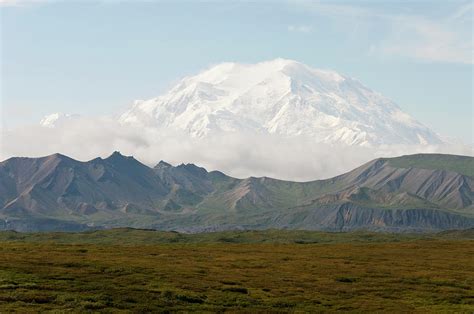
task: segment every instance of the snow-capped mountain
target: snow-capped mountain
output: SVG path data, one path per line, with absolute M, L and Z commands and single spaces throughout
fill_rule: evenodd
M 439 136 L 404 112 L 392 101 L 362 85 L 359 81 L 328 70 L 315 69 L 293 60 L 277 59 L 255 64 L 223 63 L 215 66 L 195 76 L 186 77 L 164 95 L 145 101 L 136 101 L 132 107 L 119 118 L 120 123 L 146 127 L 175 129 L 187 132 L 194 137 L 203 137 L 222 132 L 254 132 L 275 134 L 287 137 L 303 135 L 313 138 L 315 142 L 370 146 L 382 144 L 435 144 L 443 142 Z

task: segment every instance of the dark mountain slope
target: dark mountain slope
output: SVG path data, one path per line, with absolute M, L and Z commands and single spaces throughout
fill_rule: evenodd
M 47 216 L 67 215 L 76 213 L 86 215 L 95 213 L 99 210 L 125 210 L 135 204 L 147 210 L 155 210 L 163 198 L 168 192 L 165 186 L 151 169 L 132 158 L 123 156 L 118 153 L 114 153 L 107 159 L 98 158 L 88 162 L 83 163 L 58 154 L 36 159 L 30 158 L 16 158 L 10 159 L 0 164 L 0 178 L 2 183 L 7 182 L 11 193 L 2 197 L 3 205 L 2 213 L 12 215 L 19 211 L 32 214 L 43 214 Z

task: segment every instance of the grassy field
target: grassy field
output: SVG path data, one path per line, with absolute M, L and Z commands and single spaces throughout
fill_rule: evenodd
M 77 312 L 91 311 L 118 312 L 174 311 L 289 312 L 321 311 L 474 312 L 474 252 L 473 231 L 451 232 L 434 235 L 404 235 L 361 233 L 329 233 L 294 231 L 234 232 L 186 235 L 176 233 L 126 229 L 81 233 L 22 234 L 11 232 L 0 232 L 0 312 L 70 311 Z

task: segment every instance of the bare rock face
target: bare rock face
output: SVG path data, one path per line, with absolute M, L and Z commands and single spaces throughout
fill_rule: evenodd
M 351 203 L 346 203 L 338 205 L 330 205 L 318 206 L 307 208 L 304 215 L 304 219 L 299 222 L 297 226 L 292 226 L 293 228 L 313 230 L 342 231 L 347 231 L 359 229 L 378 231 L 401 232 L 417 232 L 472 228 L 474 220 L 463 216 L 440 210 L 426 209 L 396 209 L 370 208 L 364 207 Z M 291 221 L 295 219 L 294 213 L 288 212 L 278 222 L 283 226 L 289 226 Z
M 12 158 L 0 163 L 0 229 L 11 229 L 23 231 L 46 230 L 80 230 L 91 228 L 126 226 L 186 231 L 200 231 L 238 229 L 287 228 L 341 231 L 360 229 L 401 232 L 412 231 L 431 231 L 470 228 L 474 226 L 474 157 L 429 154 L 406 156 L 389 159 L 377 159 L 347 173 L 330 179 L 299 183 L 268 178 L 235 179 L 217 171 L 210 172 L 193 164 L 174 166 L 162 161 L 152 169 L 132 158 L 116 152 L 106 159 L 99 158 L 86 162 L 80 162 L 63 155 L 57 154 L 41 158 Z

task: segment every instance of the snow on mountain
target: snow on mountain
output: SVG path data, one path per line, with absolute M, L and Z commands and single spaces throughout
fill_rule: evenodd
M 284 137 L 307 136 L 321 143 L 338 143 L 367 146 L 386 144 L 435 144 L 443 142 L 439 136 L 404 112 L 392 101 L 362 85 L 359 81 L 328 70 L 314 69 L 293 60 L 278 59 L 254 64 L 224 63 L 215 66 L 195 76 L 186 77 L 164 95 L 145 101 L 136 101 L 132 107 L 120 116 L 119 123 L 143 127 L 174 129 L 187 132 L 194 137 L 205 137 L 216 133 L 229 132 L 251 132 L 276 134 Z
M 46 116 L 40 121 L 40 125 L 44 127 L 51 128 L 64 124 L 74 119 L 76 119 L 80 117 L 79 115 L 75 114 L 54 113 Z

